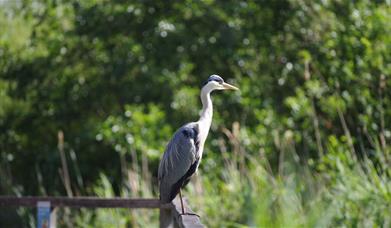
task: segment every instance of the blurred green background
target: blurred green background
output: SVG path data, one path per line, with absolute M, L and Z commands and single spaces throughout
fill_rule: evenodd
M 166 144 L 175 130 L 186 122 L 197 120 L 200 108 L 199 93 L 201 84 L 212 74 L 218 74 L 242 90 L 236 93 L 214 92 L 213 97 L 215 108 L 214 119 L 198 175 L 187 187 L 185 193 L 194 209 L 208 227 L 391 227 L 391 156 L 390 152 L 391 132 L 391 1 L 349 1 L 339 0 L 181 1 L 35 0 L 0 0 L 0 195 L 15 195 L 157 197 L 157 166 Z M 60 210 L 59 227 L 152 227 L 158 225 L 158 212 L 150 210 L 98 209 Z M 35 227 L 35 210 L 26 208 L 15 209 L 1 208 L 0 227 Z

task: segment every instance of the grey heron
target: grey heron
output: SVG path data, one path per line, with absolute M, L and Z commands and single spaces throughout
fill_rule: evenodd
M 211 75 L 202 87 L 200 97 L 201 97 L 202 107 L 200 118 L 197 122 L 188 123 L 179 128 L 174 134 L 172 138 L 167 145 L 159 165 L 158 175 L 160 195 L 160 199 L 161 203 L 170 203 L 176 196 L 179 193 L 182 209 L 182 214 L 185 214 L 183 204 L 181 189 L 183 187 L 189 182 L 191 177 L 196 173 L 202 157 L 205 142 L 212 122 L 213 110 L 212 101 L 210 97 L 211 92 L 215 90 L 224 90 L 229 89 L 234 90 L 238 90 L 238 88 L 225 82 L 219 75 Z

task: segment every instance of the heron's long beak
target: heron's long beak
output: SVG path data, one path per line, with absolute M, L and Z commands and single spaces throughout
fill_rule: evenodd
M 223 84 L 222 84 L 224 89 L 236 90 L 240 90 L 238 88 L 234 86 L 224 82 Z

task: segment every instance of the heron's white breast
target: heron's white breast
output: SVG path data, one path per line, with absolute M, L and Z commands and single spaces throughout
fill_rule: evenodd
M 199 121 L 198 123 L 199 129 L 199 133 L 198 138 L 199 136 L 199 154 L 200 160 L 201 160 L 204 149 L 205 142 L 207 138 L 211 124 L 211 121 Z

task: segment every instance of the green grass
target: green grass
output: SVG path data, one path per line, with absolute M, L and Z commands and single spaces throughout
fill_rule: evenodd
M 239 170 L 236 164 L 227 165 L 224 169 L 217 170 L 219 178 L 211 177 L 207 174 L 201 172 L 200 182 L 188 188 L 188 193 L 191 203 L 201 215 L 204 223 L 209 227 L 337 227 L 389 227 L 391 223 L 389 213 L 391 209 L 391 179 L 390 171 L 386 163 L 379 162 L 376 166 L 371 160 L 365 158 L 359 161 L 351 157 L 349 153 L 335 153 L 331 152 L 315 166 L 311 168 L 304 164 L 292 161 L 284 162 L 285 169 L 283 173 L 274 174 L 267 170 L 267 164 L 259 158 L 250 158 L 244 173 Z

